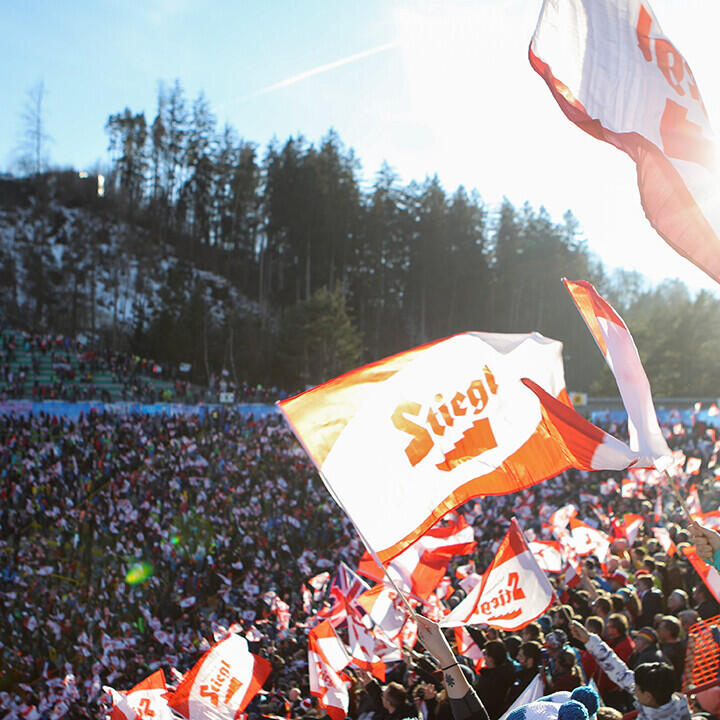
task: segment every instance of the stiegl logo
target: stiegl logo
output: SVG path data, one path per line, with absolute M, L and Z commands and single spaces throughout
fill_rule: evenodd
M 515 601 L 525 599 L 526 595 L 519 585 L 519 574 L 516 572 L 509 572 L 507 586 L 499 589 L 494 597 L 479 604 L 479 609 L 482 614 L 486 616 L 488 621 L 493 620 L 509 620 L 519 616 L 522 608 L 518 607 L 511 611 L 491 616 L 490 613 Z
M 395 409 L 391 417 L 393 425 L 399 430 L 413 436 L 404 450 L 413 468 L 422 461 L 449 429 L 448 437 L 458 438 L 449 450 L 443 452 L 444 460 L 436 465 L 440 471 L 448 471 L 488 450 L 498 446 L 488 418 L 479 416 L 488 404 L 489 394 L 497 394 L 498 386 L 490 369 L 485 365 L 483 369 L 483 377 L 472 381 L 463 392 L 459 391 L 449 400 L 439 393 L 434 396 L 434 401 L 424 410 L 423 404 L 410 400 L 401 402 Z
M 242 685 L 241 681 L 234 677 L 230 677 L 230 666 L 227 661 L 222 660 L 221 665 L 216 674 L 209 684 L 200 686 L 199 693 L 201 697 L 209 698 L 212 704 L 217 708 L 219 701 L 219 695 L 222 687 L 225 680 L 229 678 L 229 683 L 227 691 L 223 700 L 223 704 L 228 704 L 235 693 Z

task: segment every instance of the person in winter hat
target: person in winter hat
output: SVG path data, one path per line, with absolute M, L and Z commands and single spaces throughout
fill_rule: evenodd
M 674 674 L 672 666 L 663 662 L 644 663 L 635 668 L 634 672 L 596 635 L 588 632 L 580 622 L 572 621 L 570 630 L 574 638 L 584 645 L 611 680 L 634 696 L 634 705 L 638 712 L 637 720 L 690 720 L 690 711 L 686 697 L 680 693 L 674 692 Z
M 557 692 L 515 709 L 507 716 L 507 720 L 595 720 L 600 703 L 599 697 L 596 691 L 588 686 L 581 686 L 571 692 L 565 691 Z

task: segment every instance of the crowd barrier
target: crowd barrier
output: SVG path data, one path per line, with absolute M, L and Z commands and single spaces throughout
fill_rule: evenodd
M 43 413 L 76 420 L 81 414 L 87 414 L 92 411 L 101 413 L 105 411 L 123 415 L 137 414 L 152 415 L 160 414 L 173 415 L 204 415 L 205 413 L 217 411 L 223 408 L 232 410 L 246 416 L 262 417 L 278 413 L 278 408 L 272 404 L 202 404 L 192 405 L 173 403 L 158 403 L 148 404 L 128 402 L 105 403 L 92 401 L 73 403 L 62 401 L 19 401 L 0 402 L 0 414 L 35 415 Z
M 666 409 L 662 407 L 656 409 L 656 413 L 660 424 L 671 424 L 675 422 L 681 422 L 685 425 L 691 425 L 693 416 L 696 420 L 700 420 L 709 425 L 720 425 L 720 415 L 713 415 L 704 408 L 696 413 L 691 409 Z M 627 421 L 627 414 L 625 410 L 595 410 L 590 413 L 590 420 L 596 424 L 603 424 L 611 422 L 620 423 Z M 578 409 L 582 412 L 582 406 Z

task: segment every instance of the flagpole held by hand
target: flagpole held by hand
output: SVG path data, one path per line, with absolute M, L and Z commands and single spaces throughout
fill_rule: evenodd
M 695 522 L 685 502 L 680 493 L 680 491 L 676 481 L 665 468 L 664 473 L 669 482 L 673 492 L 681 508 L 686 515 L 687 519 L 691 523 Z

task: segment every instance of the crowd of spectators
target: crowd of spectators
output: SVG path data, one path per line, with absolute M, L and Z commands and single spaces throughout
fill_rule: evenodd
M 307 458 L 280 417 L 252 418 L 221 408 L 188 416 L 92 413 L 75 420 L 45 415 L 0 417 L 0 716 L 14 718 L 103 718 L 106 708 L 102 684 L 125 690 L 160 667 L 172 682 L 175 671 L 186 672 L 223 628 L 239 622 L 255 651 L 269 658 L 274 670 L 250 712 L 293 718 L 323 716 L 309 694 L 306 639 L 309 623 L 328 598 L 317 592 L 310 602 L 302 585 L 322 571 L 333 573 L 341 560 L 355 568 L 363 547 L 345 515 L 335 506 Z M 661 655 L 672 664 L 678 689 L 687 675 L 684 641 L 695 619 L 715 616 L 720 609 L 681 552 L 668 557 L 650 530 L 661 524 L 680 547 L 689 540 L 681 514 L 667 494 L 659 522 L 652 520 L 659 484 L 625 493 L 618 476 L 609 484 L 610 474 L 571 471 L 521 493 L 477 500 L 461 508 L 479 543 L 473 558 L 456 558 L 448 574 L 456 585 L 456 566 L 473 561 L 479 573 L 488 566 L 514 515 L 529 537 L 548 538 L 547 514 L 571 502 L 588 524 L 610 514 L 639 513 L 646 519 L 632 547 L 618 539 L 604 568 L 592 557 L 585 559 L 583 585 L 568 589 L 558 576 L 554 577 L 561 603 L 517 634 L 472 630 L 477 643 L 484 647 L 486 666 L 471 678 L 492 720 L 496 719 L 539 671 L 549 690 L 568 689 L 593 678 L 606 702 L 621 711 L 631 708 L 630 697 L 604 677 L 569 629 L 575 619 L 608 642 L 631 667 Z M 421 655 L 409 654 L 388 673 L 396 702 L 429 720 L 448 718 L 442 687 Z M 718 509 L 720 485 L 713 476 L 716 449 L 712 428 L 675 425 L 670 444 L 703 461 L 695 481 L 704 511 Z M 350 670 L 353 684 L 352 716 L 358 720 L 395 718 L 384 700 L 380 708 L 369 677 Z M 274 598 L 289 605 L 290 623 L 279 623 Z M 463 598 L 457 586 L 449 605 Z
M 278 388 L 232 380 L 229 371 L 223 370 L 218 375 L 211 373 L 207 386 L 190 383 L 190 366 L 182 363 L 176 367 L 132 354 L 105 348 L 93 349 L 89 347 L 84 337 L 74 338 L 61 334 L 36 333 L 24 331 L 3 332 L 0 344 L 0 400 L 30 399 L 34 401 L 49 400 L 63 400 L 69 402 L 96 400 L 108 403 L 117 400 L 142 403 L 173 402 L 192 404 L 225 402 L 240 403 L 267 403 L 281 399 L 287 395 Z M 98 373 L 110 375 L 111 381 L 118 388 L 114 396 L 106 386 L 96 381 Z M 23 358 L 30 357 L 27 362 L 19 363 L 20 350 Z

